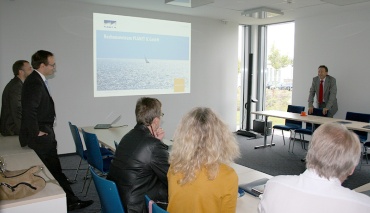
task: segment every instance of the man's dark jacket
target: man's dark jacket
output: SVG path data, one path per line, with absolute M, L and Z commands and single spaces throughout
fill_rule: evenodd
M 21 104 L 21 95 L 23 83 L 20 78 L 16 76 L 5 86 L 2 96 L 2 104 L 0 122 L 0 131 L 3 136 L 7 136 L 18 135 L 20 130 L 21 122 L 22 109 Z
M 138 124 L 127 134 L 123 137 L 116 151 L 114 160 L 113 159 L 107 179 L 113 180 L 117 185 L 120 196 L 126 212 L 130 213 L 135 212 L 139 213 L 146 212 L 146 209 L 144 199 L 144 195 L 148 195 L 152 200 L 157 201 L 167 202 L 168 198 L 168 192 L 167 173 L 169 168 L 168 157 L 169 155 L 167 146 L 158 139 L 154 137 L 146 126 Z

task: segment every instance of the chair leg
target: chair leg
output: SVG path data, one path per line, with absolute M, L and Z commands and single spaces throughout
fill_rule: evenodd
M 273 129 L 271 139 L 270 146 L 272 146 L 272 144 L 274 133 L 274 127 Z
M 90 186 L 92 181 L 92 178 L 91 178 L 87 187 L 87 189 L 84 197 L 86 197 Z
M 292 140 L 290 137 L 289 144 L 288 152 L 290 152 L 290 145 L 292 141 L 293 141 L 293 143 L 292 147 L 294 147 L 295 137 L 296 137 L 296 133 L 294 133 L 294 140 Z M 293 154 L 293 150 L 292 148 L 292 152 Z
M 74 181 L 76 181 L 77 176 L 81 165 L 82 159 L 81 157 L 77 170 L 76 168 L 76 171 Z
M 88 178 L 89 169 L 90 168 L 88 168 L 85 175 L 85 178 L 82 190 L 81 189 L 81 194 L 83 192 L 86 184 L 86 180 L 88 179 L 87 176 Z
M 282 129 L 282 133 L 284 144 L 285 146 L 285 141 L 284 132 Z
M 296 134 L 295 132 L 294 139 L 292 147 L 292 153 L 294 153 L 293 150 L 294 150 L 294 146 L 296 142 Z M 301 138 L 301 134 L 299 134 L 300 136 Z

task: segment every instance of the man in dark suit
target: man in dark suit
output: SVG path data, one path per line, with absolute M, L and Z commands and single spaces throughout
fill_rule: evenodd
M 28 76 L 23 85 L 21 101 L 22 103 L 22 119 L 19 139 L 22 147 L 27 145 L 34 150 L 45 165 L 64 190 L 67 198 L 67 207 L 69 211 L 86 207 L 92 204 L 93 200 L 83 201 L 76 197 L 69 184 L 70 183 L 62 171 L 60 160 L 59 161 L 57 150 L 57 143 L 53 128 L 54 120 L 56 115 L 55 112 L 54 103 L 49 91 L 46 77 L 51 75 L 54 73 L 56 65 L 54 55 L 50 52 L 42 50 L 38 50 L 32 57 L 32 65 L 35 70 Z
M 314 77 L 312 83 L 309 93 L 308 102 L 309 110 L 309 114 L 312 114 L 313 109 L 314 98 L 316 94 L 317 107 L 323 109 L 323 113 L 324 115 L 328 114 L 328 117 L 333 117 L 338 110 L 337 97 L 336 99 L 337 90 L 336 79 L 333 77 L 328 75 L 328 69 L 325 65 L 321 65 L 318 69 L 318 76 Z M 322 87 L 322 95 L 320 95 L 320 87 Z
M 21 105 L 21 94 L 24 81 L 29 74 L 33 71 L 31 66 L 29 62 L 25 60 L 19 60 L 14 63 L 12 67 L 14 78 L 8 83 L 4 89 L 2 96 L 2 104 L 0 122 L 0 131 L 3 136 L 7 136 L 18 135 L 20 130 L 21 120 L 21 114 L 22 110 Z

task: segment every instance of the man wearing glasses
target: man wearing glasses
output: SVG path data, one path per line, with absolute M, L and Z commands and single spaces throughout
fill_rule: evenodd
M 107 178 L 115 182 L 117 186 L 121 199 L 125 209 L 128 213 L 140 213 L 147 212 L 144 200 L 144 195 L 148 195 L 153 200 L 161 202 L 161 207 L 166 208 L 166 204 L 168 199 L 168 193 L 167 174 L 169 166 L 168 159 L 169 155 L 167 146 L 161 141 L 164 137 L 164 132 L 160 125 L 163 114 L 161 110 L 161 102 L 154 98 L 144 97 L 137 100 L 135 112 L 137 124 L 133 129 L 122 138 L 115 153 L 115 157 L 111 163 L 109 173 Z
M 0 131 L 3 136 L 19 135 L 20 128 L 21 124 L 21 115 L 22 110 L 21 105 L 21 94 L 23 83 L 28 75 L 32 72 L 32 68 L 29 62 L 25 60 L 18 60 L 12 66 L 14 77 L 5 87 L 2 96 L 2 103 L 0 123 Z
M 40 50 L 33 54 L 31 64 L 35 70 L 28 76 L 23 85 L 21 101 L 22 103 L 22 119 L 19 139 L 22 147 L 27 145 L 33 149 L 66 193 L 68 211 L 84 208 L 92 204 L 93 200 L 85 201 L 81 201 L 74 193 L 69 184 L 71 183 L 63 173 L 57 151 L 57 142 L 55 138 L 55 134 L 53 129 L 54 121 L 56 115 L 54 106 L 54 102 L 50 93 L 46 77 L 54 74 L 56 65 L 54 55 L 50 52 L 44 50 Z

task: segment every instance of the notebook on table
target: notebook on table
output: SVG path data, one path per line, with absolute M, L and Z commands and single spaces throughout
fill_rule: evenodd
M 116 123 L 121 117 L 121 115 L 119 116 L 109 124 L 99 124 L 95 125 L 94 129 L 108 129 L 112 127 L 112 125 Z
M 259 195 L 263 194 L 265 185 L 266 183 L 269 179 L 267 178 L 262 178 L 255 181 L 248 183 L 239 185 L 239 188 L 243 189 L 246 192 L 254 196 L 259 197 Z

